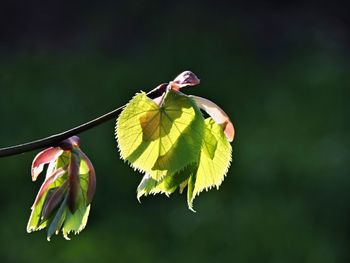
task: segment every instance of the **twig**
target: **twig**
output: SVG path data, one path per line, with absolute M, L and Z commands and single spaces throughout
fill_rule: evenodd
M 48 137 L 30 142 L 8 147 L 0 149 L 0 158 L 15 155 L 21 154 L 29 151 L 36 150 L 49 147 L 51 146 L 55 146 L 64 140 L 74 135 L 76 135 L 95 127 L 108 121 L 112 119 L 116 119 L 126 105 L 120 107 L 95 119 L 80 125 L 76 127 L 71 129 Z M 163 83 L 151 91 L 147 93 L 147 96 L 153 99 L 158 97 L 162 95 L 166 89 L 168 83 Z

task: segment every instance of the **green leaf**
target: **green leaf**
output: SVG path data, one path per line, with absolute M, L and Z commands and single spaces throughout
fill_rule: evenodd
M 88 174 L 84 174 L 86 175 L 80 175 L 81 185 L 80 183 L 80 188 L 78 191 L 78 205 L 77 209 L 73 212 L 69 209 L 67 207 L 66 212 L 66 214 L 62 229 L 63 235 L 65 239 L 70 240 L 69 236 L 68 238 L 69 233 L 73 232 L 75 234 L 79 234 L 85 227 L 86 226 L 90 210 L 90 205 L 87 205 L 86 197 L 87 193 L 87 187 L 88 185 L 87 180 Z
M 205 129 L 200 154 L 196 163 L 189 165 L 184 169 L 174 174 L 168 175 L 158 182 L 146 174 L 143 178 L 137 190 L 137 198 L 151 194 L 163 193 L 170 196 L 178 187 L 181 193 L 186 186 L 188 187 L 187 194 L 189 208 L 193 211 L 193 200 L 201 191 L 210 189 L 214 187 L 218 188 L 224 179 L 230 165 L 232 149 L 224 134 L 222 126 L 216 123 L 212 118 L 205 119 Z
M 85 173 L 81 173 L 80 176 L 80 186 L 82 194 L 82 198 L 86 205 L 90 204 L 88 196 L 89 180 L 89 171 L 84 169 L 83 171 L 82 168 L 80 168 L 81 170 L 79 171 L 83 172 L 87 172 Z M 86 162 L 83 159 L 81 162 L 81 167 L 85 166 L 85 165 L 82 164 Z
M 46 227 L 46 223 L 44 222 L 47 220 L 42 220 L 42 209 L 50 189 L 57 188 L 59 188 L 67 179 L 67 173 L 64 173 L 64 174 L 58 177 L 54 180 L 47 186 L 45 184 L 51 180 L 51 178 L 47 177 L 42 187 L 45 185 L 45 190 L 41 193 L 40 189 L 38 195 L 42 194 L 40 198 L 37 197 L 34 203 L 31 208 L 32 211 L 27 225 L 27 232 L 30 233 L 30 232 L 40 230 Z M 60 156 L 59 159 L 61 158 Z
M 46 227 L 46 224 L 40 224 L 41 222 L 41 215 L 42 207 L 44 203 L 47 192 L 45 192 L 41 199 L 34 205 L 31 207 L 31 213 L 30 217 L 28 221 L 27 228 L 27 232 L 30 233 L 30 232 L 40 230 Z
M 182 170 L 174 174 L 165 176 L 161 181 L 157 181 L 151 178 L 147 173 L 143 178 L 137 189 L 137 197 L 139 201 L 142 196 L 146 196 L 152 194 L 163 193 L 168 196 L 176 190 L 182 183 L 186 182 L 189 177 L 194 169 L 194 165 L 189 165 Z
M 204 120 L 200 111 L 194 102 L 188 97 L 178 92 L 170 90 L 165 95 L 163 103 L 159 106 L 144 93 L 137 94 L 128 104 L 120 115 L 117 122 L 116 133 L 121 156 L 122 158 L 130 163 L 132 167 L 150 175 L 150 177 L 157 181 L 161 180 L 164 176 L 173 174 L 183 169 L 191 163 L 197 162 L 201 146 L 204 127 Z
M 95 170 L 90 160 L 86 155 L 85 153 L 80 150 L 81 160 L 80 171 L 79 169 L 80 177 L 80 181 L 81 187 L 83 190 L 84 197 L 86 201 L 87 205 L 91 203 L 95 192 L 96 186 L 96 179 Z
M 217 124 L 212 118 L 205 119 L 205 129 L 202 147 L 198 166 L 188 180 L 188 205 L 191 210 L 193 210 L 193 200 L 198 194 L 204 190 L 208 190 L 215 186 L 218 189 L 224 179 L 230 165 L 231 161 L 232 147 L 226 138 L 221 125 Z
M 51 236 L 56 233 L 57 235 L 60 230 L 65 219 L 67 210 L 68 210 L 66 207 L 67 199 L 68 195 L 66 195 L 58 210 L 52 220 L 48 229 L 47 236 L 47 240 L 50 241 Z
M 78 209 L 73 213 L 68 209 L 66 209 L 66 216 L 62 230 L 64 238 L 68 240 L 70 240 L 69 236 L 67 235 L 72 232 L 75 234 L 79 234 L 85 227 L 86 226 L 90 210 L 90 205 L 86 206 L 85 203 L 82 202 Z
M 71 156 L 71 153 L 67 151 L 63 151 L 65 152 L 60 156 L 57 158 L 56 165 L 56 169 L 60 168 L 61 167 L 67 167 L 69 164 Z

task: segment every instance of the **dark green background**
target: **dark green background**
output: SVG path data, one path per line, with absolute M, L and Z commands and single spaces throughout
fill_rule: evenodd
M 229 114 L 236 128 L 236 137 L 233 143 L 233 164 L 220 189 L 202 193 L 195 201 L 196 214 L 187 209 L 186 196 L 175 194 L 169 198 L 160 195 L 144 198 L 141 205 L 137 202 L 135 191 L 141 176 L 119 159 L 114 134 L 114 121 L 81 134 L 82 147 L 94 163 L 97 174 L 97 188 L 87 228 L 69 242 L 58 236 L 47 242 L 43 231 L 27 235 L 25 229 L 31 206 L 41 182 L 31 183 L 30 164 L 36 152 L 0 159 L 1 174 L 0 199 L 0 262 L 273 262 L 349 262 L 350 207 L 348 203 L 350 198 L 349 81 L 349 21 L 345 7 L 331 2 L 287 3 L 252 1 L 230 4 L 220 2 L 162 1 L 94 1 L 73 3 L 55 0 L 45 4 L 34 1 L 3 1 L 0 13 L 0 147 L 26 142 L 69 129 L 125 103 L 139 90 L 147 91 L 188 69 L 198 74 L 202 81 L 201 85 L 183 91 L 212 99 Z

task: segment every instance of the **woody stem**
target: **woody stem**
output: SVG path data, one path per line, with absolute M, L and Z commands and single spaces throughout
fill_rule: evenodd
M 112 111 L 105 114 L 85 123 L 73 128 L 68 130 L 48 137 L 25 143 L 0 149 L 0 158 L 10 156 L 21 154 L 30 151 L 45 148 L 52 146 L 56 146 L 62 141 L 76 135 L 93 128 L 106 122 L 112 119 L 116 119 L 119 115 L 125 106 L 124 105 Z M 165 83 L 160 85 L 151 91 L 147 93 L 147 96 L 152 99 L 156 98 L 160 96 L 165 92 L 168 83 Z

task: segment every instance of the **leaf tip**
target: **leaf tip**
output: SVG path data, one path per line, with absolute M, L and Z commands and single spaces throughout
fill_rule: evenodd
M 141 198 L 143 195 L 143 193 L 137 193 L 137 199 L 140 204 L 141 204 Z
M 191 203 L 188 204 L 188 209 L 194 213 L 196 213 L 196 210 L 194 210 L 192 201 Z
M 224 133 L 228 141 L 231 142 L 233 141 L 235 134 L 234 126 L 233 125 L 231 121 L 227 121 L 224 129 Z

